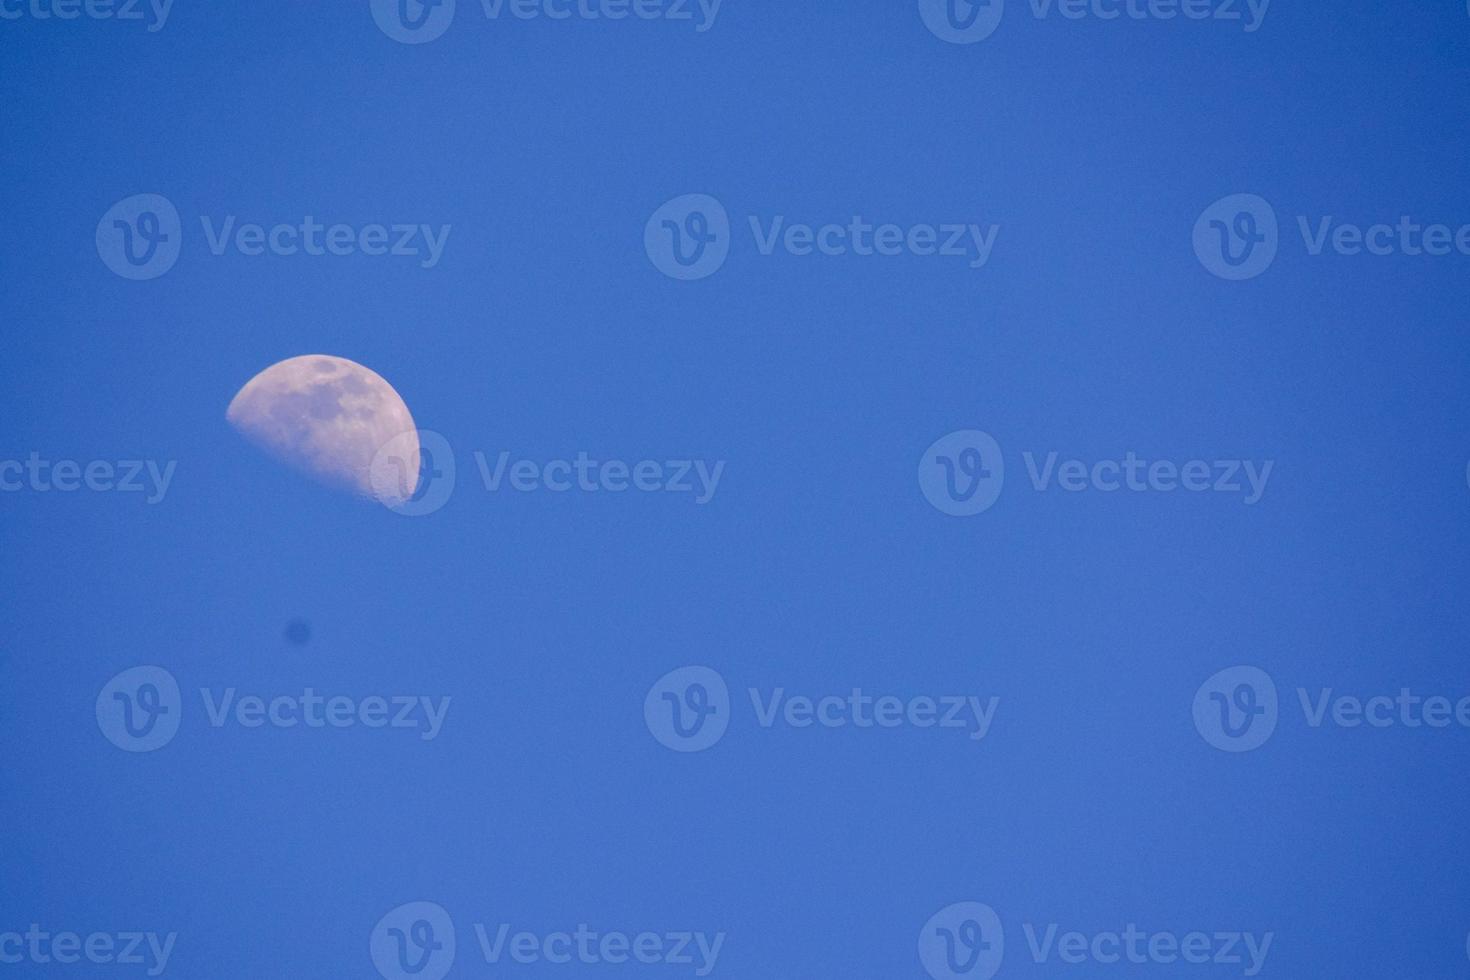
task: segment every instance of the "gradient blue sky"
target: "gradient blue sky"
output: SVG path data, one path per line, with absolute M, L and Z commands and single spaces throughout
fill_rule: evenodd
M 388 40 L 362 3 L 177 4 L 161 31 L 114 21 L 0 20 L 0 459 L 172 460 L 178 472 L 161 504 L 123 493 L 2 493 L 0 929 L 178 931 L 170 977 L 373 977 L 367 937 L 383 913 L 413 899 L 442 903 L 461 932 L 456 976 L 486 976 L 469 927 L 727 932 L 717 977 L 923 977 L 915 946 L 925 920 L 954 901 L 993 905 L 1006 929 L 1005 976 L 1124 975 L 1126 969 L 1032 963 L 1020 928 L 1274 931 L 1266 976 L 1466 976 L 1469 731 L 1310 729 L 1294 690 L 1470 695 L 1465 659 L 1470 257 L 1308 255 L 1294 217 L 1470 224 L 1470 20 L 1462 3 L 1274 3 L 1258 32 L 1221 22 L 1039 19 L 1013 0 L 996 35 L 970 47 L 938 40 L 909 1 L 814 4 L 726 0 L 712 29 L 645 21 L 489 21 L 466 0 L 443 38 L 417 47 Z M 311 351 L 344 355 L 378 370 L 458 453 L 461 485 L 441 512 L 415 520 L 319 488 L 257 455 L 223 421 L 232 394 L 265 365 Z M 444 732 L 429 743 L 398 731 L 210 728 L 197 689 L 453 697 Z M 746 688 L 807 694 L 996 695 L 1001 707 L 984 742 L 943 731 L 765 730 L 755 725 Z M 717 497 L 485 492 L 472 451 L 523 456 L 726 460 Z M 746 216 L 806 222 L 997 223 L 1001 233 L 984 269 L 937 257 L 763 256 L 751 245 Z M 198 217 L 269 223 L 323 220 L 454 226 L 437 268 L 389 258 L 210 255 Z M 1272 459 L 1267 495 L 1032 492 L 1021 452 L 1083 458 Z M 1189 706 L 1205 678 L 1233 664 L 1260 665 L 1283 691 L 1279 731 L 1255 753 L 1219 753 L 1194 731 Z M 1226 283 L 1201 268 L 1189 236 L 1204 207 L 1238 191 L 1262 195 L 1282 217 L 1281 257 L 1260 279 Z M 987 430 L 1006 452 L 1007 490 L 987 514 L 959 520 L 929 507 L 914 477 L 924 447 L 958 429 Z M 737 242 L 723 270 L 698 283 L 665 278 L 643 252 L 643 223 L 669 198 L 713 194 L 730 211 Z M 159 752 L 124 754 L 100 735 L 93 701 L 111 676 L 141 663 L 165 666 L 185 689 L 182 730 Z M 718 669 L 735 697 L 730 732 L 707 752 L 671 753 L 644 726 L 643 696 L 665 672 L 694 663 Z M 98 259 L 93 231 L 113 203 L 143 191 L 167 196 L 184 218 L 183 256 L 152 282 L 119 279 Z M 636 975 L 638 967 L 510 967 L 511 976 Z M 1136 975 L 1239 977 L 1239 966 L 1152 966 Z M 282 638 L 293 617 L 313 625 L 304 647 Z M 1 975 L 61 976 L 24 964 Z

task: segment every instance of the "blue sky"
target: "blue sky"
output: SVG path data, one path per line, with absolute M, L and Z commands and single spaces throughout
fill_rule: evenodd
M 433 41 L 400 44 L 359 4 L 172 5 L 163 21 L 40 17 L 54 0 L 0 0 L 0 64 L 16 83 L 0 107 L 0 462 L 101 463 L 156 490 L 59 490 L 15 467 L 0 470 L 4 579 L 0 939 L 8 932 L 176 934 L 164 976 L 393 977 L 395 943 L 456 935 L 419 976 L 693 975 L 667 936 L 722 936 L 714 977 L 944 977 L 946 941 L 956 976 L 1243 976 L 1247 963 L 1099 963 L 1108 933 L 1272 937 L 1260 976 L 1457 976 L 1469 970 L 1464 723 L 1467 463 L 1466 190 L 1470 18 L 1463 4 L 1271 3 L 1259 21 L 1094 15 L 1009 0 L 989 37 L 952 44 L 927 26 L 952 12 L 908 3 L 688 5 L 691 18 L 521 17 L 463 0 Z M 256 452 L 224 422 L 243 383 L 276 361 L 311 352 L 349 357 L 384 376 L 453 456 L 456 482 L 415 518 L 318 486 Z M 119 276 L 98 224 L 137 194 L 159 195 L 177 214 L 177 259 L 153 279 Z M 120 734 L 113 678 L 144 665 L 177 682 L 177 731 L 149 751 L 123 751 Z M 714 491 L 549 489 L 548 462 L 601 464 L 723 467 Z M 546 962 L 548 935 L 659 935 L 659 963 Z M 211 238 L 226 225 L 300 226 L 346 227 L 338 256 Z M 249 724 L 238 700 L 306 697 L 350 703 L 341 726 Z M 1249 750 L 1211 725 L 1216 708 L 1265 707 L 1259 675 L 1217 673 L 1247 666 L 1275 686 L 1275 729 Z M 1379 728 L 1334 699 L 1398 696 L 1449 702 L 1443 728 L 1378 702 Z M 478 939 L 502 926 L 537 937 L 538 962 L 489 963 Z M 1088 941 L 1079 964 L 1031 948 L 1051 925 Z M 526 491 L 482 479 L 502 455 L 536 464 Z M 674 706 L 726 725 L 707 746 L 671 728 Z M 854 690 L 897 706 L 894 726 L 861 725 Z M 374 700 L 412 699 L 411 727 L 373 726 Z M 669 272 L 710 232 L 723 239 L 693 280 Z M 148 966 L 82 963 L 66 973 L 146 976 Z M 6 975 L 61 976 L 25 948 Z

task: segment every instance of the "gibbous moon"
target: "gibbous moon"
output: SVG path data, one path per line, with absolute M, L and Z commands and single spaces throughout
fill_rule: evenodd
M 258 448 L 324 484 L 365 496 L 393 509 L 411 499 L 417 488 L 420 466 L 419 438 L 415 423 L 404 401 L 386 380 L 368 368 L 344 358 L 318 354 L 291 358 L 273 365 L 252 378 L 233 399 L 226 413 L 229 423 Z

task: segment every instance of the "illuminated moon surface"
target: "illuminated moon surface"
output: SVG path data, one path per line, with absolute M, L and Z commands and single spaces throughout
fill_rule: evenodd
M 291 358 L 273 365 L 251 379 L 234 398 L 226 411 L 228 422 L 258 448 L 324 484 L 349 491 L 394 508 L 409 500 L 416 490 L 420 465 L 419 441 L 415 423 L 404 401 L 386 380 L 368 368 L 344 358 L 317 354 Z

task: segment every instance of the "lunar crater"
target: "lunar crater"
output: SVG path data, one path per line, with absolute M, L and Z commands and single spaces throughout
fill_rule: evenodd
M 392 508 L 406 502 L 415 493 L 421 461 L 416 426 L 405 402 L 384 378 L 360 364 L 333 355 L 306 355 L 278 362 L 252 378 L 233 399 L 225 413 L 230 424 L 261 450 L 322 483 L 372 498 Z

